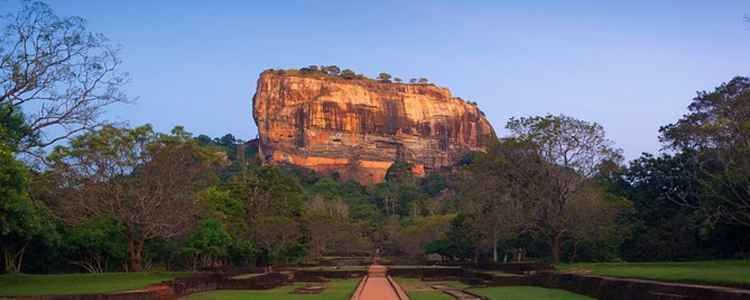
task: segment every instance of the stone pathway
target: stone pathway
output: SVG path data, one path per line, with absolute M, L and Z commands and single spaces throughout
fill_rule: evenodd
M 443 285 L 432 285 L 431 287 L 442 292 L 447 294 L 455 298 L 455 299 L 464 300 L 481 300 L 481 298 L 471 294 L 469 294 L 460 289 L 457 289 L 449 286 Z
M 352 298 L 354 300 L 408 300 L 408 298 L 393 281 L 387 277 L 387 267 L 380 265 L 371 265 L 368 270 L 368 275 L 365 279 L 364 286 L 359 289 Z

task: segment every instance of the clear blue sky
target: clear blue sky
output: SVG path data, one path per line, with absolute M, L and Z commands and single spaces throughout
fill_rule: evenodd
M 426 77 L 441 86 L 449 87 L 455 95 L 478 103 L 499 132 L 509 117 L 558 113 L 601 123 L 630 160 L 643 152 L 659 151 L 657 128 L 679 118 L 697 90 L 710 89 L 736 75 L 747 75 L 750 68 L 750 25 L 743 23 L 743 16 L 750 12 L 750 1 L 691 1 L 687 0 L 655 1 L 364 1 L 50 1 L 59 15 L 77 15 L 88 19 L 90 30 L 103 33 L 122 47 L 123 70 L 131 73 L 133 79 L 126 91 L 140 100 L 135 105 L 112 107 L 108 118 L 133 124 L 152 123 L 161 131 L 178 124 L 193 132 L 219 136 L 229 132 L 243 139 L 253 138 L 257 132 L 251 117 L 251 99 L 258 74 L 264 69 L 298 67 L 313 64 L 334 64 L 373 76 L 383 70 L 401 78 Z M 0 0 L 1 11 L 17 7 L 16 0 Z

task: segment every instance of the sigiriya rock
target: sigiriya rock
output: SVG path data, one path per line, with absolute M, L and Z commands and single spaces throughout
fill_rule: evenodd
M 453 166 L 468 152 L 485 150 L 488 144 L 496 136 L 492 126 L 475 104 L 453 97 L 448 89 L 429 84 L 414 84 L 394 83 L 363 78 L 345 78 L 323 74 L 307 74 L 297 71 L 268 70 L 261 73 L 253 100 L 253 116 L 258 129 L 260 159 L 266 163 L 285 163 L 311 169 L 322 174 L 337 172 L 344 178 L 354 179 L 364 184 L 382 182 L 389 167 L 395 160 L 414 164 L 412 170 L 417 176 L 444 167 Z

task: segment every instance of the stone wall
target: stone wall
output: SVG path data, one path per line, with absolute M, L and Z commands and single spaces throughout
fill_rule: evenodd
M 544 272 L 534 275 L 535 284 L 542 287 L 562 289 L 600 299 L 613 300 L 627 300 L 631 299 L 648 300 L 674 299 L 689 300 L 750 300 L 750 290 L 722 287 L 660 282 L 648 280 L 630 279 L 583 275 Z

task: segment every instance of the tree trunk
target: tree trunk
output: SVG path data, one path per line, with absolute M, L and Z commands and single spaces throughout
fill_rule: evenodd
M 21 248 L 17 251 L 12 250 L 12 247 L 8 246 L 2 248 L 4 264 L 4 268 L 5 272 L 12 273 L 20 273 L 24 255 L 27 247 L 30 241 L 25 241 Z
M 570 263 L 574 263 L 576 259 L 577 253 L 577 247 L 579 243 L 579 242 L 577 239 L 573 244 L 572 254 L 570 259 Z
M 129 230 L 127 235 L 128 241 L 128 272 L 141 272 L 143 269 L 143 247 L 144 243 L 143 239 L 135 234 Z
M 560 258 L 561 238 L 561 234 L 554 234 L 552 238 L 551 245 L 552 259 L 554 264 L 559 264 L 560 262 Z
M 493 259 L 494 263 L 498 264 L 498 246 L 497 248 L 498 240 L 498 231 L 497 226 L 493 226 L 492 237 L 492 243 Z
M 493 259 L 494 263 L 498 263 L 498 251 L 496 243 L 493 247 Z

